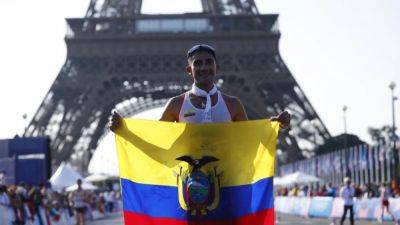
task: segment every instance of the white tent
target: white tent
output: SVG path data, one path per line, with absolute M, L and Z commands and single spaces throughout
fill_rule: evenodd
M 316 182 L 320 182 L 322 181 L 320 178 L 310 175 L 300 172 L 296 172 L 279 178 L 277 182 L 274 179 L 274 184 L 277 185 L 282 185 L 301 184 L 312 183 Z
M 92 174 L 88 176 L 84 179 L 84 181 L 91 182 L 97 182 L 106 180 L 111 176 L 108 176 L 104 174 Z
M 82 179 L 82 176 L 71 168 L 67 163 L 62 162 L 58 169 L 56 171 L 52 176 L 50 179 L 51 184 L 53 189 L 59 190 L 70 186 L 74 184 L 75 184 L 78 179 Z
M 275 177 L 274 176 L 273 181 L 274 186 L 278 186 L 283 185 L 282 180 L 282 178 L 280 177 Z
M 81 186 L 83 190 L 95 190 L 99 188 L 97 187 L 92 184 L 88 182 L 84 182 L 86 181 L 82 182 L 82 186 Z M 68 192 L 76 190 L 79 187 L 77 186 L 79 185 L 76 184 L 72 185 L 66 188 L 66 192 L 67 190 Z

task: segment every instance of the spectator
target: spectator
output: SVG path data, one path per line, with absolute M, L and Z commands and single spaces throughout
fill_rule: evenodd
M 373 187 L 372 188 L 373 184 L 372 183 L 368 183 L 366 186 L 367 198 L 371 198 L 375 196 L 374 194 Z
M 359 185 L 355 184 L 353 184 L 353 185 L 355 192 L 355 197 L 360 198 L 362 197 L 362 193 L 363 193 Z
M 106 210 L 107 213 L 111 213 L 113 212 L 114 204 L 114 199 L 113 192 L 114 191 L 110 190 L 109 191 L 105 193 Z
M 11 208 L 10 201 L 7 191 L 7 187 L 2 185 L 0 187 L 0 220 L 2 223 L 3 221 L 5 225 L 12 225 L 12 224 L 14 220 L 13 213 Z
M 303 197 L 304 196 L 309 196 L 309 189 L 308 185 L 304 185 L 302 188 Z
M 400 187 L 397 183 L 396 180 L 392 180 L 391 185 L 392 190 L 394 198 L 395 197 L 400 197 Z
M 44 218 L 41 212 L 43 209 L 43 197 L 44 197 L 41 192 L 41 187 L 44 185 L 42 184 L 41 183 L 40 187 L 32 187 L 28 194 L 30 203 L 31 203 L 31 213 L 33 218 L 38 220 L 39 224 L 45 224 L 45 222 L 46 218 Z
M 331 183 L 328 183 L 326 190 L 327 188 L 327 196 L 331 197 L 335 197 L 336 195 L 336 190 L 332 185 Z
M 9 195 L 10 205 L 13 210 L 15 216 L 14 225 L 24 225 L 25 223 L 25 216 L 23 202 L 21 193 L 17 193 L 17 187 L 14 185 L 13 185 L 9 187 L 8 191 Z
M 289 194 L 291 196 L 298 196 L 299 189 L 297 184 L 294 184 L 294 185 Z

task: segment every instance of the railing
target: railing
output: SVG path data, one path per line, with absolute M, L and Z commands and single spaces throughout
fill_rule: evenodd
M 335 197 L 337 198 L 327 197 L 290 197 L 276 196 L 274 202 L 274 207 L 276 212 L 307 217 L 323 217 L 332 219 L 334 225 L 334 221 L 342 216 L 344 207 L 344 202 L 343 198 Z M 380 219 L 381 202 L 381 198 L 354 198 L 353 210 L 355 219 L 370 220 L 375 220 Z M 389 198 L 391 212 L 399 219 L 400 211 L 400 198 Z M 392 219 L 386 211 L 383 216 L 383 220 L 388 221 Z
M 277 19 L 278 15 L 261 15 L 255 16 L 241 15 L 219 16 L 214 16 L 203 14 L 180 14 L 178 15 L 141 15 L 129 18 L 95 18 L 73 19 L 67 19 L 68 30 L 66 36 L 67 39 L 91 37 L 98 36 L 98 37 L 117 36 L 125 37 L 132 35 L 140 34 L 195 33 L 228 32 L 245 32 L 260 31 L 269 32 L 273 34 L 279 34 Z

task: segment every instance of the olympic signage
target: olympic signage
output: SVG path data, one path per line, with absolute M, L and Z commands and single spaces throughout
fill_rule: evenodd
M 277 196 L 275 199 L 275 211 L 288 214 L 294 215 L 315 217 L 338 218 L 342 217 L 344 202 L 342 198 L 322 197 L 287 197 Z M 375 220 L 381 216 L 381 206 L 379 198 L 362 199 L 354 198 L 354 214 L 356 219 L 362 219 Z M 398 221 L 400 218 L 400 198 L 389 198 L 390 210 Z M 390 216 L 385 210 L 384 215 L 384 220 L 391 220 Z

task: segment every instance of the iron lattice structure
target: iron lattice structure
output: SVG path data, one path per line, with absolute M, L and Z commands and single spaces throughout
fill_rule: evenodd
M 25 136 L 48 135 L 51 139 L 51 147 L 55 163 L 70 159 L 74 154 L 86 164 L 102 138 L 108 132 L 106 125 L 111 110 L 116 108 L 126 117 L 149 109 L 163 106 L 167 99 L 188 90 L 192 81 L 184 72 L 186 64 L 185 54 L 188 48 L 197 43 L 207 43 L 216 47 L 220 69 L 216 84 L 225 92 L 239 97 L 244 104 L 250 119 L 267 118 L 285 109 L 289 109 L 293 113 L 291 135 L 281 135 L 278 147 L 288 157 L 280 157 L 281 162 L 287 162 L 302 158 L 303 153 L 311 152 L 317 144 L 323 144 L 330 134 L 281 58 L 278 47 L 280 36 L 277 23 L 278 15 L 272 14 L 265 15 L 259 13 L 253 0 L 202 0 L 203 12 L 199 13 L 164 15 L 141 15 L 142 0 L 92 0 L 84 18 L 75 18 L 67 19 L 68 30 L 65 39 L 67 46 L 67 59 L 61 70 L 26 130 Z

